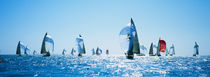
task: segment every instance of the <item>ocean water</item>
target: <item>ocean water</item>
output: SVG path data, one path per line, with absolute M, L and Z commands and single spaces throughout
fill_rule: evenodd
M 56 56 L 44 57 L 40 56 L 42 55 L 32 56 L 28 56 L 6 55 L 0 55 L 0 60 L 1 58 L 2 62 L 0 65 L 0 77 L 14 76 L 15 77 L 21 76 L 21 77 L 25 76 L 26 77 L 36 76 L 41 77 L 46 76 L 59 77 L 63 76 L 64 77 L 87 76 L 137 76 L 141 76 L 145 77 L 149 76 L 164 77 L 181 77 L 179 76 L 186 77 L 210 77 L 210 56 L 188 57 L 181 57 L 177 56 L 173 57 L 151 57 L 147 56 L 143 57 L 136 57 L 135 55 L 135 59 L 131 60 L 125 58 L 125 56 L 84 56 L 80 57 L 67 55 L 68 56 L 54 55 Z

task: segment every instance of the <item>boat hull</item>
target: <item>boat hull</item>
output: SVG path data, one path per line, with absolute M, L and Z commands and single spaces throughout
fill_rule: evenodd
M 133 59 L 134 57 L 134 55 L 127 55 L 126 58 L 129 59 Z

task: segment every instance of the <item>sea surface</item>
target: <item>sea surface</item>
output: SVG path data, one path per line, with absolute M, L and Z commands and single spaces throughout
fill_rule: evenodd
M 176 56 L 174 57 L 151 57 L 147 56 L 143 57 L 136 57 L 135 55 L 135 59 L 131 60 L 125 58 L 127 57 L 123 56 L 83 56 L 81 57 L 68 55 L 64 56 L 60 55 L 56 55 L 48 57 L 42 57 L 41 55 L 33 56 L 28 56 L 6 55 L 0 55 L 0 60 L 2 60 L 2 63 L 0 65 L 0 77 L 6 77 L 10 76 L 19 77 L 17 76 L 26 77 L 32 77 L 30 76 L 39 77 L 48 76 L 57 77 L 70 77 L 85 76 L 89 77 L 94 76 L 109 76 L 107 77 L 114 76 L 137 76 L 137 77 L 141 76 L 146 77 L 148 76 L 165 77 L 210 77 L 210 56 L 187 57 Z

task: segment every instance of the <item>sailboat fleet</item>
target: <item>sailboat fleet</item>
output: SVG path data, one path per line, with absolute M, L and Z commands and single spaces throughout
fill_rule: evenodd
M 20 41 L 19 41 L 17 46 L 16 53 L 16 54 L 20 56 L 24 54 L 24 55 L 28 55 L 28 54 L 30 51 L 30 49 L 26 46 Z
M 140 45 L 138 38 L 138 36 L 137 32 L 136 27 L 132 18 L 131 19 L 129 25 L 120 30 L 119 36 L 122 38 L 125 43 L 124 52 L 127 59 L 133 59 L 134 57 L 134 55 L 139 56 L 145 56 L 146 53 L 141 52 L 143 51 L 146 52 L 147 50 L 147 49 L 144 45 Z M 174 43 L 168 50 L 167 48 L 165 40 L 159 39 L 158 44 L 158 46 L 157 46 L 152 43 L 151 44 L 149 50 L 149 56 L 163 56 L 165 53 L 165 56 L 174 56 L 175 54 L 175 50 Z M 51 55 L 54 51 L 54 41 L 51 36 L 46 33 L 44 37 L 42 42 L 40 54 L 41 54 L 46 57 Z M 76 38 L 76 42 L 77 46 L 76 50 L 73 48 L 72 47 L 71 54 L 71 55 L 75 55 L 77 50 L 78 54 L 78 56 L 83 56 L 81 55 L 86 54 L 85 45 L 84 41 L 81 35 L 78 35 L 80 36 Z M 30 49 L 26 46 L 20 41 L 19 41 L 17 46 L 16 53 L 16 54 L 20 56 L 24 54 L 24 55 L 28 55 Z M 92 51 L 92 55 L 101 55 L 102 53 L 102 48 L 101 50 L 98 46 L 95 51 L 94 47 L 91 51 Z M 199 45 L 195 41 L 194 52 L 193 56 L 198 56 L 199 54 Z M 62 54 L 63 55 L 65 55 L 67 52 L 67 50 L 63 49 Z M 37 53 L 38 52 L 34 50 L 33 55 L 36 55 Z M 106 54 L 108 55 L 109 54 L 109 50 L 106 50 Z

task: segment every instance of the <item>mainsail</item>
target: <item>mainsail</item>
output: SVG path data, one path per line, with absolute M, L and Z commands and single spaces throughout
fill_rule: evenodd
M 149 56 L 154 56 L 153 51 L 153 44 L 152 42 L 150 48 L 149 52 Z
M 46 33 L 43 40 L 41 50 L 41 54 L 45 54 L 49 55 L 50 53 L 54 51 L 54 42 L 50 35 L 49 35 Z
M 134 23 L 131 17 L 131 25 L 134 29 L 135 33 L 134 31 L 135 35 L 134 33 L 133 46 L 133 50 L 132 51 L 136 54 L 140 54 L 140 45 L 139 44 L 137 31 Z
M 128 59 L 129 57 L 131 60 L 134 56 L 134 52 L 136 54 L 140 54 L 140 49 L 139 45 L 138 38 L 135 26 L 133 21 L 131 17 L 131 24 L 128 26 L 127 26 L 121 30 L 119 35 L 124 39 L 121 40 L 126 40 L 122 42 L 127 46 L 122 46 L 123 49 L 124 47 L 124 51 L 127 51 L 125 53 Z
M 21 53 L 22 55 L 25 50 L 25 48 L 24 44 L 20 41 L 19 41 L 17 46 L 16 53 L 16 54 L 21 56 Z
M 193 57 L 194 56 L 200 55 L 199 54 L 199 44 L 198 46 L 197 42 L 195 42 L 194 51 Z
M 79 53 L 78 56 L 82 56 L 81 55 L 86 53 L 85 48 L 84 42 L 81 35 L 80 34 L 78 38 L 76 38 L 78 52 Z

